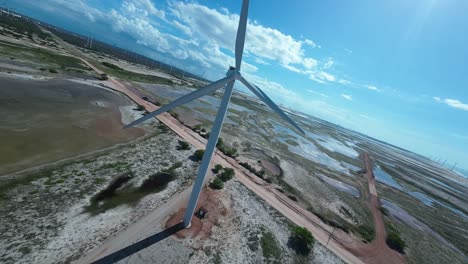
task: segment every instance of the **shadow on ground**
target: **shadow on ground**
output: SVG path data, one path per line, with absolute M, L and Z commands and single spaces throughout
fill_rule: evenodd
M 127 257 L 136 253 L 141 250 L 146 248 L 165 239 L 183 229 L 183 223 L 181 222 L 147 238 L 133 244 L 117 251 L 92 263 L 99 264 L 105 264 L 114 263 L 119 261 Z

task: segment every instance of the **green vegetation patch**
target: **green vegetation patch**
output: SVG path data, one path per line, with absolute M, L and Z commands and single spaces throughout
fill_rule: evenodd
M 0 55 L 3 56 L 18 58 L 34 62 L 44 66 L 47 65 L 52 65 L 62 69 L 69 68 L 88 71 L 90 69 L 85 65 L 79 59 L 72 57 L 64 55 L 57 54 L 47 50 L 39 48 L 32 48 L 24 46 L 16 45 L 0 45 Z M 54 69 L 53 67 L 49 67 L 47 68 Z
M 281 262 L 281 252 L 282 252 L 281 248 L 272 233 L 267 231 L 263 231 L 262 236 L 260 241 L 262 249 L 263 255 L 266 261 L 264 262 L 269 263 L 280 264 Z
M 53 41 L 53 39 L 51 35 L 42 31 L 36 24 L 31 21 L 3 14 L 0 18 L 0 25 L 16 32 L 27 35 L 29 39 L 33 39 L 33 35 L 36 35 L 37 37 L 51 41 Z
M 193 155 L 194 160 L 199 161 L 201 161 L 203 157 L 205 150 L 199 149 L 200 150 L 196 150 Z
M 288 245 L 299 255 L 305 256 L 309 254 L 315 242 L 315 239 L 312 234 L 307 228 L 298 226 L 293 226 L 291 229 L 290 239 L 289 237 Z
M 118 66 L 111 63 L 105 62 L 101 62 L 101 65 L 105 67 L 100 67 L 101 69 L 107 73 L 122 79 L 139 82 L 150 83 L 156 83 L 169 85 L 173 85 L 173 82 L 169 79 L 157 76 L 151 75 L 142 74 L 125 70 Z
M 218 141 L 216 146 L 221 152 L 227 156 L 234 158 L 237 156 L 237 149 L 229 146 L 225 145 L 222 138 L 218 138 Z
M 217 177 L 209 184 L 210 188 L 217 190 L 220 190 L 224 188 L 224 182 L 218 177 Z
M 361 236 L 365 242 L 369 242 L 372 241 L 375 237 L 375 232 L 374 228 L 367 225 L 360 225 L 358 226 L 353 228 L 353 230 Z
M 299 146 L 299 144 L 295 141 L 291 139 L 289 139 L 289 138 L 285 140 L 285 142 L 292 146 Z
M 399 252 L 399 253 L 404 254 L 404 250 L 406 246 L 406 244 L 404 240 L 403 240 L 398 232 L 392 231 L 387 235 L 386 241 L 387 245 L 391 248 Z
M 114 169 L 118 171 L 125 171 L 130 169 L 130 164 L 126 162 L 122 162 L 121 161 L 117 162 L 105 164 L 95 170 L 96 171 L 98 171 L 108 169 Z
M 191 145 L 186 141 L 180 140 L 178 142 L 178 146 L 175 148 L 178 150 L 189 150 L 191 149 Z
M 0 183 L 0 201 L 4 201 L 8 199 L 6 193 L 11 190 L 21 185 L 28 185 L 33 181 L 43 178 L 50 178 L 52 175 L 53 170 L 48 170 L 44 169 L 39 171 L 30 173 L 25 175 L 19 176 L 6 180 L 2 180 Z
M 170 182 L 176 179 L 175 169 L 179 168 L 183 164 L 180 162 L 175 162 L 170 168 L 154 174 L 149 177 L 138 187 L 128 185 L 124 186 L 134 175 L 130 173 L 123 174 L 113 181 L 104 189 L 91 198 L 90 205 L 85 207 L 85 212 L 88 212 L 94 215 L 125 204 L 135 205 L 144 197 L 149 194 L 159 192 L 165 189 Z

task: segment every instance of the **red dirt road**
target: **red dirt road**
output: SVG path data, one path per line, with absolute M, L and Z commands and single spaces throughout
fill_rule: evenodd
M 386 232 L 384 220 L 382 213 L 379 209 L 380 204 L 375 185 L 375 177 L 374 177 L 372 165 L 369 159 L 368 153 L 364 153 L 364 158 L 366 169 L 366 175 L 368 179 L 370 198 L 370 207 L 373 218 L 375 233 L 375 238 L 371 243 L 359 246 L 349 249 L 353 252 L 367 263 L 386 263 L 390 264 L 397 263 L 404 263 L 405 261 L 404 257 L 397 252 L 389 248 L 386 242 Z

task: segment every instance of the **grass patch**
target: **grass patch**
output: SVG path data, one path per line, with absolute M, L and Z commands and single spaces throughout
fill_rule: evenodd
M 188 142 L 181 140 L 178 141 L 178 146 L 175 148 L 178 150 L 190 150 L 191 148 L 191 146 Z
M 271 232 L 264 231 L 262 234 L 261 240 L 260 241 L 264 258 L 266 263 L 270 263 L 279 264 L 281 263 L 281 248 L 278 244 L 274 236 Z
M 88 212 L 94 215 L 125 204 L 135 205 L 144 197 L 149 194 L 159 192 L 165 189 L 169 183 L 176 178 L 175 169 L 179 168 L 183 164 L 180 162 L 175 162 L 172 166 L 165 170 L 156 173 L 147 178 L 139 187 L 129 186 L 124 186 L 124 184 L 130 180 L 134 176 L 130 173 L 126 173 L 120 176 L 112 182 L 103 190 L 90 199 L 90 205 L 85 207 L 85 212 Z
M 312 234 L 307 228 L 298 226 L 294 226 L 291 228 L 291 232 L 288 244 L 298 255 L 307 256 L 310 252 L 315 242 L 315 239 Z
M 299 146 L 299 144 L 295 141 L 291 139 L 289 139 L 289 138 L 285 140 L 285 142 L 292 146 Z
M 151 83 L 156 83 L 169 85 L 173 85 L 173 82 L 169 79 L 164 78 L 152 75 L 147 75 L 133 72 L 123 69 L 118 66 L 111 63 L 105 62 L 101 62 L 100 68 L 107 73 L 117 77 L 121 79 L 129 80 L 138 82 Z
M 387 236 L 386 241 L 387 245 L 391 248 L 397 251 L 402 254 L 404 254 L 404 249 L 406 246 L 406 245 L 405 241 L 401 238 L 399 233 L 394 231 L 391 231 Z
M 19 248 L 18 252 L 19 252 L 25 255 L 31 253 L 32 251 L 30 247 L 26 247 L 24 246 L 20 248 Z
M 374 228 L 366 225 L 359 225 L 361 226 L 354 227 L 353 230 L 354 231 L 360 235 L 363 239 L 364 241 L 368 242 L 372 241 L 375 237 L 375 233 Z
M 220 190 L 224 188 L 224 182 L 218 177 L 216 177 L 209 185 L 209 187 L 216 190 Z
M 113 162 L 115 163 L 111 163 L 105 164 L 95 170 L 96 171 L 97 171 L 108 169 L 114 169 L 118 171 L 130 170 L 130 164 L 126 162 Z
M 95 178 L 94 181 L 95 184 L 101 184 L 105 182 L 106 180 L 103 178 Z
M 90 69 L 85 65 L 79 59 L 72 57 L 64 55 L 56 54 L 44 49 L 38 48 L 32 48 L 18 45 L 14 46 L 0 45 L 0 55 L 11 57 L 14 56 L 19 59 L 23 59 L 41 64 L 43 65 L 42 69 L 48 69 L 53 67 L 45 68 L 45 65 L 54 65 L 58 68 L 64 69 L 67 68 L 72 68 L 86 71 Z
M 13 178 L 7 180 L 1 181 L 0 188 L 0 201 L 2 201 L 7 200 L 7 196 L 6 193 L 11 190 L 21 185 L 28 185 L 33 181 L 43 178 L 50 178 L 52 175 L 52 171 L 54 170 L 39 170 L 41 171 L 34 172 L 21 176 L 17 176 Z

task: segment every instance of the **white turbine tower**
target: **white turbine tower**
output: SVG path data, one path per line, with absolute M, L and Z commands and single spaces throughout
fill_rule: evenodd
M 181 97 L 166 105 L 125 126 L 125 128 L 132 127 L 158 115 L 168 111 L 176 107 L 194 100 L 202 96 L 213 93 L 216 90 L 224 86 L 225 88 L 224 94 L 217 113 L 207 144 L 198 172 L 183 220 L 184 227 L 189 228 L 195 211 L 197 202 L 208 170 L 211 159 L 215 149 L 222 126 L 224 120 L 226 115 L 229 102 L 232 94 L 235 81 L 240 81 L 251 91 L 267 105 L 273 109 L 278 114 L 303 134 L 305 134 L 303 130 L 282 111 L 265 93 L 256 86 L 250 83 L 241 75 L 240 71 L 244 46 L 246 31 L 249 0 L 243 0 L 242 8 L 238 28 L 235 46 L 235 54 L 236 66 L 229 68 L 225 77 L 193 92 Z

